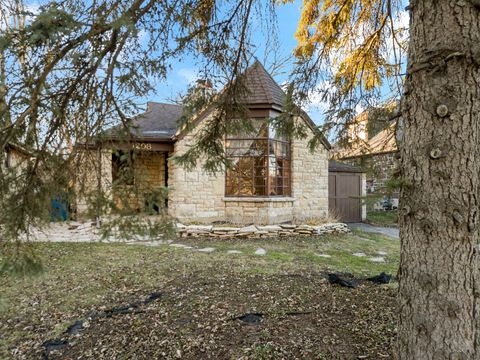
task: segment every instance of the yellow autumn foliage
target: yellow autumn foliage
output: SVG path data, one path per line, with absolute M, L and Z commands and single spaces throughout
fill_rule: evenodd
M 211 19 L 213 12 L 215 8 L 215 0 L 201 0 L 196 7 L 193 16 L 194 14 L 194 20 L 198 21 L 204 26 L 208 24 Z
M 294 53 L 298 59 L 305 61 L 317 56 L 332 66 L 335 84 L 345 91 L 349 91 L 359 86 L 367 91 L 382 85 L 382 78 L 393 75 L 398 68 L 397 64 L 390 64 L 387 58 L 386 49 L 386 41 L 389 36 L 395 35 L 392 19 L 392 7 L 400 8 L 402 0 L 303 0 L 302 10 L 295 36 L 298 43 Z M 277 0 L 278 4 L 291 3 L 295 0 Z

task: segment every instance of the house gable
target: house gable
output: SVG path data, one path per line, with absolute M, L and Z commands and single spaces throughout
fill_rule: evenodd
M 255 118 L 267 118 L 277 116 L 282 113 L 286 95 L 283 90 L 257 59 L 245 72 L 244 82 L 248 92 L 241 101 L 245 103 L 248 109 L 248 116 Z M 296 115 L 316 134 L 321 136 L 321 143 L 327 150 L 331 150 L 331 146 L 327 139 L 320 132 L 317 126 L 307 113 L 299 107 L 295 107 Z M 190 129 L 183 128 L 178 130 L 174 138 L 175 141 L 182 139 L 186 133 L 203 121 L 215 110 L 212 105 L 200 111 L 193 119 L 192 119 Z M 225 91 L 223 89 L 219 96 Z

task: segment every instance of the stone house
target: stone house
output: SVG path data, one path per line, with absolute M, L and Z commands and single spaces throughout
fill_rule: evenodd
M 215 108 L 205 109 L 194 117 L 194 127 L 188 130 L 178 128 L 177 121 L 182 115 L 182 105 L 149 102 L 146 112 L 134 118 L 135 134 L 131 142 L 122 142 L 113 136 L 108 136 L 87 151 L 96 153 L 96 162 L 90 163 L 92 173 L 99 174 L 91 179 L 90 187 L 103 187 L 114 200 L 117 195 L 111 188 L 126 168 L 135 169 L 134 174 L 140 174 L 151 189 L 168 188 L 167 208 L 170 215 L 182 222 L 193 222 L 208 223 L 219 221 L 243 224 L 269 224 L 323 217 L 328 214 L 328 162 L 330 145 L 324 137 L 321 144 L 313 153 L 309 150 L 308 143 L 318 129 L 312 120 L 303 110 L 293 120 L 304 123 L 309 135 L 304 139 L 286 139 L 276 135 L 274 129 L 268 125 L 266 119 L 275 117 L 282 113 L 285 93 L 257 60 L 245 73 L 245 84 L 248 90 L 244 102 L 249 114 L 256 125 L 256 133 L 240 137 L 225 137 L 224 144 L 226 152 L 232 162 L 233 166 L 222 173 L 211 174 L 204 172 L 201 159 L 194 170 L 188 171 L 172 160 L 172 155 L 181 155 L 195 142 L 197 135 L 214 115 Z M 122 164 L 122 153 L 135 152 L 134 160 L 127 164 Z M 124 182 L 124 186 L 134 186 L 137 180 L 136 175 Z M 137 199 L 136 210 L 140 212 L 147 202 Z M 85 209 L 85 202 L 80 198 L 76 208 L 80 212 Z

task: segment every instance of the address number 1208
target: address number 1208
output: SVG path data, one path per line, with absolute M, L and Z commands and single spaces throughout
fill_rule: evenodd
M 134 143 L 133 146 L 134 149 L 139 150 L 150 150 L 152 149 L 152 145 L 149 143 Z

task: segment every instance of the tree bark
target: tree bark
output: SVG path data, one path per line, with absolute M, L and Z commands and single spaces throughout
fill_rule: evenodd
M 400 143 L 401 166 L 403 179 L 400 204 L 401 255 L 399 275 L 399 294 L 398 359 L 480 359 L 479 317 L 479 252 L 480 118 L 480 11 L 473 0 L 411 0 L 410 45 L 405 92 L 402 101 L 403 139 Z

